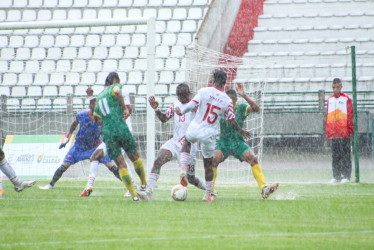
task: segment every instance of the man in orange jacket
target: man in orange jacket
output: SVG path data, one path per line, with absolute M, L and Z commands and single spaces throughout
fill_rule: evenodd
M 333 178 L 329 183 L 335 183 L 339 182 L 344 183 L 350 181 L 352 168 L 351 157 L 351 139 L 354 130 L 353 121 L 353 108 L 352 101 L 349 96 L 341 92 L 342 87 L 342 83 L 339 78 L 335 78 L 332 83 L 333 95 L 329 97 L 327 102 L 326 123 L 326 134 L 327 138 L 332 140 L 332 162 Z

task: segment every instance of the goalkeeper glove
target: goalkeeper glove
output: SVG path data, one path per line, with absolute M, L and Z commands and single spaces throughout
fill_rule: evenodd
M 64 136 L 66 137 L 64 141 L 60 144 L 59 149 L 64 148 L 69 141 L 70 140 L 70 136 L 71 135 L 67 134 Z

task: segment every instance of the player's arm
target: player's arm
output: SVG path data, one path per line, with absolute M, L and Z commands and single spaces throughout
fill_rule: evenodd
M 126 120 L 129 116 L 130 115 L 129 110 L 126 105 L 122 94 L 121 91 L 122 90 L 118 87 L 116 85 L 113 89 L 113 95 L 115 95 L 117 100 L 118 100 L 119 104 L 123 107 L 124 111 L 123 112 L 123 120 Z
M 72 123 L 69 129 L 69 131 L 65 136 L 65 140 L 60 144 L 59 149 L 64 148 L 69 141 L 72 134 L 78 125 L 78 122 L 76 118 Z
M 198 104 L 198 102 L 194 99 L 193 99 L 183 107 L 182 108 L 178 107 L 175 108 L 175 113 L 178 115 L 183 115 L 193 110 Z
M 237 83 L 236 90 L 239 95 L 244 98 L 249 105 L 247 108 L 246 112 L 258 112 L 260 111 L 260 107 L 251 99 L 246 95 L 242 84 L 241 83 Z
M 251 136 L 251 134 L 247 131 L 241 128 L 238 124 L 236 120 L 237 119 L 233 119 L 228 121 L 232 127 L 234 129 L 240 133 L 244 138 L 249 139 Z
M 148 100 L 150 105 L 151 105 L 151 106 L 155 111 L 155 113 L 159 120 L 164 123 L 165 122 L 169 120 L 171 118 L 169 117 L 164 113 L 162 112 L 158 109 L 159 104 L 157 100 L 156 100 L 154 96 L 150 96 Z

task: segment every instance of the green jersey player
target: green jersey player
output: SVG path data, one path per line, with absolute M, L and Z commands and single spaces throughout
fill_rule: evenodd
M 242 135 L 231 127 L 229 123 L 224 120 L 221 120 L 220 125 L 220 136 L 214 152 L 213 163 L 213 191 L 217 173 L 217 169 L 218 165 L 231 155 L 240 160 L 240 161 L 244 161 L 250 164 L 252 168 L 252 172 L 257 182 L 259 187 L 262 191 L 262 197 L 265 199 L 278 188 L 278 183 L 267 185 L 265 183 L 265 179 L 258 160 L 250 146 L 246 144 Z M 239 126 L 243 127 L 246 118 L 250 112 L 258 112 L 261 108 L 245 94 L 242 84 L 238 83 L 236 88 L 237 92 L 233 89 L 226 90 L 226 93 L 231 99 L 233 103 L 236 120 Z M 244 103 L 238 103 L 237 93 L 245 99 L 248 104 Z
M 106 143 L 109 157 L 114 160 L 119 168 L 119 175 L 129 191 L 134 201 L 137 201 L 146 197 L 145 193 L 136 193 L 129 174 L 125 160 L 121 152 L 121 148 L 123 148 L 130 159 L 133 162 L 135 169 L 141 180 L 141 190 L 145 190 L 146 186 L 146 179 L 144 165 L 140 157 L 137 149 L 137 145 L 125 121 L 129 116 L 130 114 L 121 92 L 122 85 L 119 84 L 120 80 L 118 74 L 115 72 L 111 72 L 106 79 L 105 85 L 106 87 L 97 97 L 97 103 L 95 109 L 95 118 L 103 121 L 103 130 L 102 130 L 104 142 Z

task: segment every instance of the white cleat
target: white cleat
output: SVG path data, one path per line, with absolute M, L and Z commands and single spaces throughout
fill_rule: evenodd
M 350 182 L 350 180 L 345 178 L 344 177 L 341 181 L 341 183 L 346 183 Z
M 124 195 L 125 198 L 130 197 L 131 197 L 131 194 L 128 190 Z
M 45 185 L 47 186 L 39 186 L 39 189 L 46 190 L 53 189 L 53 186 L 49 184 Z
M 206 195 L 202 198 L 202 200 L 207 202 L 211 202 L 216 198 L 212 195 L 208 196 Z
M 279 185 L 278 183 L 273 183 L 275 184 L 270 184 L 265 186 L 264 188 L 263 186 L 262 193 L 261 192 L 263 199 L 267 199 L 272 193 L 276 191 Z
M 15 187 L 15 189 L 17 192 L 21 192 L 23 189 L 28 188 L 33 186 L 36 182 L 35 180 L 30 180 L 32 181 L 22 181 L 22 182 L 19 186 Z
M 329 184 L 338 183 L 339 181 L 334 178 L 332 179 L 328 182 Z

